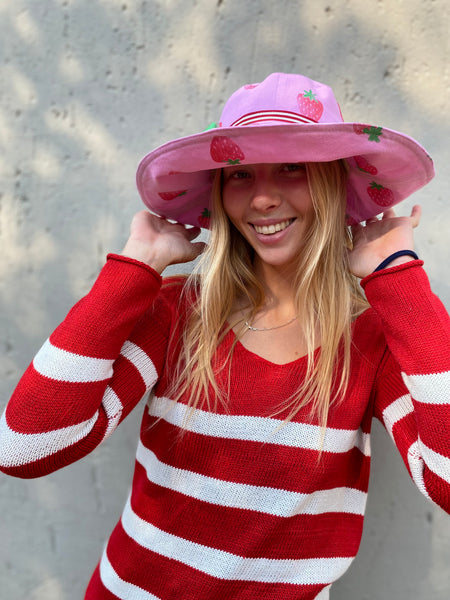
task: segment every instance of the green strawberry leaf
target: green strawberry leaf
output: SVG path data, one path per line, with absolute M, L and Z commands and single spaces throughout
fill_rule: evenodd
M 311 101 L 318 102 L 316 99 L 316 94 L 314 94 L 312 90 L 306 91 L 305 89 L 303 96 L 305 98 L 307 98 L 311 100 Z
M 367 127 L 363 129 L 363 133 L 367 134 L 369 136 L 368 141 L 373 141 L 379 143 L 381 139 L 379 139 L 382 134 L 382 127 L 374 127 L 372 126 L 368 128 Z

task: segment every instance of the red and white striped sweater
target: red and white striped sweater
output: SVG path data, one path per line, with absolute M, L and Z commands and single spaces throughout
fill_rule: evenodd
M 371 275 L 362 282 L 372 307 L 354 322 L 350 385 L 344 401 L 331 409 L 321 461 L 317 461 L 322 431 L 305 409 L 280 429 L 284 414 L 278 419 L 269 416 L 296 388 L 305 371 L 305 358 L 280 366 L 254 355 L 237 342 L 232 363 L 228 413 L 220 408 L 214 413 L 197 409 L 186 425 L 183 400 L 176 404 L 165 395 L 176 357 L 167 351 L 170 336 L 178 336 L 184 321 L 186 308 L 177 304 L 181 285 L 162 286 L 160 275 L 141 263 L 111 254 L 92 290 L 74 308 L 46 342 L 22 378 L 0 423 L 0 469 L 17 477 L 39 477 L 82 458 L 106 438 L 149 390 L 154 390 L 144 411 L 131 495 L 89 585 L 85 598 L 95 600 L 118 598 L 135 600 L 176 599 L 302 600 L 328 597 L 329 586 L 346 571 L 356 554 L 360 543 L 369 477 L 371 417 L 379 417 L 394 440 L 419 491 L 450 512 L 450 323 L 444 307 L 432 293 L 419 260 Z M 225 357 L 235 337 L 230 331 L 217 353 Z

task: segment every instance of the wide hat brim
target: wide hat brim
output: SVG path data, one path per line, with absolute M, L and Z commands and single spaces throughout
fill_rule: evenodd
M 211 211 L 211 189 L 215 171 L 230 164 L 247 164 L 301 162 L 327 162 L 345 158 L 348 164 L 347 220 L 349 224 L 364 221 L 397 204 L 429 182 L 434 175 L 433 162 L 422 146 L 408 136 L 393 130 L 359 123 L 337 123 L 285 124 L 280 123 L 238 127 L 220 127 L 168 142 L 146 155 L 140 163 L 137 173 L 137 187 L 144 203 L 155 214 L 181 223 L 208 228 Z

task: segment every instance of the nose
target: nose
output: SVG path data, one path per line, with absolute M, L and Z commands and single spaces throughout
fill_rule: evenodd
M 265 177 L 263 178 L 256 178 L 251 201 L 252 208 L 260 212 L 269 212 L 279 206 L 281 202 L 281 197 L 280 192 L 274 182 Z

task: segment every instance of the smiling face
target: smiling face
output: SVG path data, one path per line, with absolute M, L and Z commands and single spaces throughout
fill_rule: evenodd
M 298 163 L 268 163 L 270 164 L 239 165 L 223 168 L 223 183 L 222 196 L 224 209 L 229 219 L 255 251 L 255 267 L 285 269 L 294 266 L 303 246 L 305 236 L 314 218 L 314 210 L 309 187 L 305 165 Z

